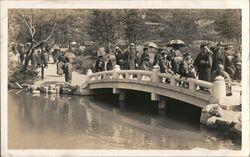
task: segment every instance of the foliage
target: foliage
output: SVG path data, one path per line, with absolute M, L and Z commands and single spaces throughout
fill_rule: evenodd
M 145 22 L 142 16 L 142 11 L 140 10 L 125 10 L 126 12 L 124 23 L 125 27 L 125 35 L 128 40 L 129 44 L 130 43 L 132 42 L 137 43 L 138 40 L 142 40 L 143 38 L 144 33 L 146 32 L 145 23 Z
M 99 44 L 97 45 L 104 45 L 106 48 L 108 52 L 109 50 L 111 42 L 113 45 L 117 38 L 119 38 L 119 34 L 120 28 L 119 30 L 120 23 L 119 12 L 116 10 L 93 10 L 91 14 L 88 26 L 88 32 L 93 40 Z
M 23 71 L 22 72 L 21 67 L 17 67 L 13 72 L 13 74 L 8 78 L 10 83 L 13 83 L 18 82 L 20 84 L 26 83 L 29 84 L 33 84 L 38 75 L 38 72 L 33 68 L 29 68 L 25 71 Z

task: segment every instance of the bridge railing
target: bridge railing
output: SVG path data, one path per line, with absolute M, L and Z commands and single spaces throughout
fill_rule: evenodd
M 97 81 L 107 81 L 112 80 L 112 81 L 116 80 L 129 81 L 131 82 L 132 80 L 138 83 L 141 83 L 146 81 L 148 82 L 152 82 L 151 86 L 152 85 L 155 85 L 159 87 L 164 87 L 165 85 L 163 84 L 168 84 L 168 88 L 189 94 L 189 95 L 198 96 L 198 97 L 207 99 L 209 98 L 213 98 L 217 99 L 214 101 L 219 101 L 219 99 L 224 98 L 225 92 L 225 83 L 223 78 L 219 78 L 217 82 L 218 84 L 191 78 L 180 78 L 180 76 L 170 74 L 162 73 L 159 72 L 159 68 L 154 68 L 153 71 L 133 70 L 120 70 L 119 66 L 115 66 L 115 68 L 111 71 L 106 71 L 94 73 L 90 72 L 88 75 L 87 79 L 89 83 Z M 179 89 L 183 89 L 184 90 L 179 90 Z M 200 89 L 204 89 L 205 90 L 200 90 Z
M 100 72 L 94 73 L 88 75 L 88 81 L 92 82 L 91 81 L 103 80 L 107 80 L 108 79 L 109 80 L 113 78 L 113 72 L 111 71 L 104 71 Z
M 116 74 L 116 78 L 122 80 L 130 80 L 145 81 L 152 81 L 152 72 L 148 71 L 138 70 L 119 70 L 121 71 L 117 71 Z
M 164 83 L 181 88 L 185 88 L 190 90 L 192 92 L 196 91 L 199 92 L 199 89 L 208 89 L 204 91 L 201 92 L 204 93 L 211 94 L 213 85 L 213 83 L 208 82 L 191 78 L 186 78 L 184 77 L 180 78 L 180 76 L 170 74 L 162 73 L 158 73 L 159 81 L 160 83 Z

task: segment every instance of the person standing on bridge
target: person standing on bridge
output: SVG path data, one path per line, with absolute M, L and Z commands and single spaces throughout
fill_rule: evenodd
M 162 54 L 163 49 L 159 48 L 158 49 L 158 50 L 155 55 L 154 58 L 153 66 L 157 64 L 158 66 L 159 64 L 160 70 L 161 73 L 165 73 L 165 68 L 163 59 Z
M 194 61 L 194 65 L 197 69 L 198 77 L 201 81 L 202 80 L 210 82 L 210 77 L 212 62 L 212 56 L 213 52 L 209 49 L 208 49 L 206 45 L 202 44 L 201 46 L 200 44 L 200 52 Z
M 103 58 L 103 56 L 102 55 L 98 56 L 98 59 L 96 60 L 95 67 L 95 72 L 99 72 L 104 71 L 105 64 Z
M 128 61 L 129 69 L 131 70 L 135 70 L 136 57 L 136 53 L 135 44 L 133 43 L 131 43 L 126 53 L 128 54 Z
M 124 55 L 122 51 L 119 47 L 116 47 L 115 50 L 115 52 L 116 64 L 119 65 L 122 70 L 124 69 Z

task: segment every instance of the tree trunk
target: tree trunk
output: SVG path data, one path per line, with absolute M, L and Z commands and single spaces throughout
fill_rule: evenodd
M 33 48 L 31 48 L 28 50 L 29 52 L 25 58 L 25 61 L 23 66 L 21 70 L 22 72 L 26 71 L 29 63 L 34 52 Z

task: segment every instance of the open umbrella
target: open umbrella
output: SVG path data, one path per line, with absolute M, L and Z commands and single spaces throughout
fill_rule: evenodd
M 172 40 L 166 45 L 169 47 L 179 46 L 180 47 L 185 46 L 185 43 L 181 40 Z
M 64 57 L 69 59 L 69 62 L 73 62 L 75 58 L 75 54 L 74 54 L 71 52 L 66 52 L 64 55 Z

